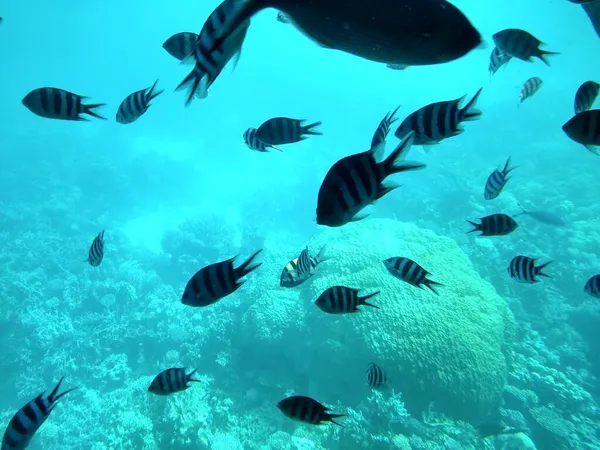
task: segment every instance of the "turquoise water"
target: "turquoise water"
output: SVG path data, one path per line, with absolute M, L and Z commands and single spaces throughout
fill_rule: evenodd
M 578 85 L 597 76 L 600 42 L 581 7 L 565 1 L 454 1 L 483 35 L 489 46 L 448 64 L 397 71 L 347 54 L 318 47 L 291 26 L 277 22 L 274 9 L 254 17 L 237 68 L 227 67 L 211 88 L 209 97 L 184 108 L 184 93 L 173 90 L 191 68 L 175 61 L 160 45 L 180 30 L 197 32 L 218 3 L 58 2 L 0 4 L 0 54 L 2 58 L 0 101 L 1 196 L 0 424 L 6 424 L 20 407 L 65 376 L 63 388 L 80 387 L 63 399 L 32 441 L 30 449 L 470 449 L 531 448 L 527 435 L 538 449 L 598 448 L 599 305 L 582 290 L 587 279 L 600 271 L 596 156 L 567 138 L 560 128 L 573 114 L 573 98 Z M 481 120 L 465 123 L 465 132 L 427 151 L 413 146 L 409 159 L 427 163 L 426 170 L 389 177 L 402 186 L 378 201 L 366 220 L 334 229 L 315 224 L 316 194 L 327 171 L 338 159 L 367 149 L 379 120 L 400 104 L 399 119 L 432 102 L 472 96 L 481 86 Z M 238 264 L 261 247 L 263 264 L 234 295 L 206 308 L 188 308 L 179 302 L 186 283 L 201 267 L 239 255 Z M 85 123 L 41 119 L 20 104 L 24 94 L 43 85 L 59 87 L 91 97 L 87 102 L 108 104 L 98 111 L 110 120 Z M 323 122 L 320 135 L 283 148 L 283 152 L 257 153 L 243 145 L 242 133 L 277 115 Z M 513 60 L 491 78 L 487 70 L 494 32 L 511 27 L 526 29 L 544 41 L 546 49 L 562 53 L 551 57 L 551 66 Z M 488 238 L 468 234 L 468 221 L 499 212 L 516 215 L 521 206 L 556 213 L 566 224 L 556 227 L 519 215 L 519 229 L 508 236 Z M 337 283 L 380 294 L 373 302 L 382 309 L 341 316 L 324 315 L 313 303 L 324 290 Z M 274 405 L 293 394 L 312 396 L 340 415 L 342 426 L 298 424 L 284 416 Z M 443 285 L 438 296 L 394 279 L 380 262 L 392 256 L 410 256 Z M 279 287 L 280 272 L 307 244 L 314 255 L 327 243 L 328 257 L 311 279 L 293 290 Z M 146 389 L 159 371 L 178 366 L 197 369 L 201 382 L 170 397 L 153 397 Z M 113 120 L 118 106 L 129 93 L 153 85 L 166 90 L 139 121 L 124 127 Z M 518 284 L 507 275 L 508 262 L 519 253 L 553 263 L 545 271 L 553 277 L 532 285 Z M 516 168 L 502 195 L 491 202 L 482 199 L 486 178 L 510 156 Z M 525 431 L 519 435 L 479 439 L 473 426 L 484 422 L 499 423 Z M 387 390 L 372 390 L 366 385 L 365 370 L 371 361 L 384 366 L 390 380 Z M 105 258 L 98 268 L 84 263 L 91 240 L 106 228 Z M 545 81 L 539 92 L 517 108 L 520 86 L 534 75 Z M 390 133 L 387 152 L 398 142 Z

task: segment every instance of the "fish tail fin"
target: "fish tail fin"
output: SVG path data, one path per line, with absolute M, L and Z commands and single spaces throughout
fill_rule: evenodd
M 403 161 L 407 154 L 414 142 L 415 132 L 411 130 L 404 138 L 395 149 L 384 161 L 378 164 L 382 164 L 386 175 L 412 170 L 422 169 L 426 167 L 426 165 L 421 163 L 415 162 Z M 396 162 L 402 161 L 400 164 Z
M 550 63 L 547 57 L 553 55 L 557 55 L 561 54 L 558 52 L 554 52 L 542 50 L 540 50 L 540 53 L 536 56 L 549 67 L 550 67 Z
M 230 36 L 234 35 L 243 24 L 252 18 L 255 14 L 264 9 L 269 7 L 269 0 L 226 0 L 217 7 L 226 7 L 226 17 L 223 26 L 216 30 L 216 35 L 209 52 L 212 52 L 217 49 L 222 48 L 224 43 Z
M 147 93 L 146 98 L 147 102 L 149 102 L 164 92 L 164 89 L 156 92 L 155 91 L 158 81 L 158 79 L 157 79 Z
M 511 158 L 512 157 L 508 157 L 508 158 L 503 169 L 503 173 L 505 177 L 512 171 L 519 167 L 517 166 L 510 166 Z
M 359 297 L 359 304 L 372 307 L 377 309 L 381 308 L 366 301 L 380 293 L 380 291 L 376 291 L 376 292 L 363 296 Z
M 59 394 L 58 395 L 58 391 L 64 379 L 64 375 L 56 385 L 50 394 L 48 398 L 49 398 L 51 403 L 54 403 L 67 394 L 79 388 L 76 387 L 72 388 L 65 391 Z
M 437 286 L 442 286 L 444 285 L 440 283 L 429 279 L 425 279 L 423 283 L 427 287 L 433 292 L 437 295 L 439 295 L 439 294 L 435 288 Z
M 324 244 L 315 258 L 316 262 L 319 263 L 328 260 L 329 258 L 327 255 L 327 248 L 328 248 L 326 244 Z
M 471 232 L 481 231 L 481 224 L 478 224 L 471 221 L 467 220 L 468 223 L 474 227 L 473 229 L 468 231 L 467 233 L 473 233 Z
M 300 134 L 315 135 L 322 135 L 323 133 L 317 130 L 314 130 L 314 128 L 321 125 L 322 123 L 323 122 L 319 121 L 308 125 L 302 126 L 301 125 Z
M 197 93 L 201 93 L 201 83 L 203 79 L 197 64 L 194 68 L 180 83 L 176 88 L 175 91 L 178 91 L 188 86 L 188 90 L 186 98 L 185 106 L 189 107 L 192 101 Z M 205 98 L 204 96 L 199 98 Z
M 92 104 L 88 105 L 82 105 L 83 109 L 82 113 L 87 114 L 96 118 L 104 120 L 108 120 L 107 119 L 93 110 L 96 108 L 101 107 L 107 105 L 105 104 Z M 87 120 L 88 119 L 82 118 L 83 120 Z
M 326 413 L 326 417 L 324 420 L 331 422 L 341 427 L 342 425 L 334 420 L 333 419 L 341 417 L 345 417 L 347 415 L 341 414 L 334 414 Z
M 198 373 L 197 372 L 197 369 L 194 369 L 192 372 L 187 375 L 186 376 L 187 382 L 201 382 L 201 380 L 194 378 L 192 378 L 194 374 Z
M 466 104 L 464 108 L 461 109 L 460 113 L 461 117 L 461 121 L 471 121 L 479 119 L 482 113 L 479 109 L 475 108 L 476 103 L 482 91 L 482 88 L 480 88 L 471 100 Z
M 254 259 L 258 254 L 262 252 L 261 248 L 252 255 L 243 263 L 238 267 L 234 269 L 235 277 L 238 279 L 248 274 L 257 268 L 262 265 L 262 262 L 255 264 L 251 265 Z
M 535 268 L 535 275 L 538 276 L 542 276 L 548 278 L 552 278 L 551 276 L 544 273 L 542 271 L 545 267 L 552 263 L 554 261 L 549 261 Z

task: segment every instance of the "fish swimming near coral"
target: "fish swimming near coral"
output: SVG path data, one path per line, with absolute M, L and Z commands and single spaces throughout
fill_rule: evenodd
M 319 296 L 315 302 L 316 306 L 320 308 L 324 312 L 331 314 L 338 314 L 355 313 L 361 311 L 357 308 L 362 305 L 369 306 L 373 308 L 380 309 L 379 307 L 367 302 L 367 300 L 379 294 L 380 290 L 364 296 L 358 296 L 359 289 L 350 288 L 345 286 L 334 286 L 327 289 Z
M 326 252 L 327 248 L 325 244 L 315 257 L 311 257 L 307 247 L 301 252 L 300 256 L 289 261 L 284 267 L 280 276 L 280 286 L 289 288 L 298 286 L 308 279 L 313 276 L 318 265 L 322 262 L 327 260 Z
M 314 399 L 304 396 L 296 395 L 284 399 L 278 402 L 277 406 L 287 417 L 297 421 L 317 425 L 327 422 L 331 422 L 341 427 L 341 425 L 333 419 L 346 416 L 341 414 L 336 414 L 328 413 L 329 409 Z
M 170 368 L 161 372 L 154 378 L 147 391 L 157 395 L 170 395 L 174 393 L 183 391 L 191 387 L 190 382 L 198 382 L 202 381 L 192 377 L 198 371 L 195 369 L 187 375 L 185 368 L 178 368 Z
M 378 365 L 374 363 L 370 363 L 365 374 L 367 383 L 369 387 L 376 388 L 381 388 L 386 386 L 387 381 L 387 377 L 385 372 L 383 368 Z
M 263 249 L 256 252 L 237 268 L 233 264 L 235 257 L 230 259 L 209 265 L 196 272 L 187 283 L 182 297 L 181 302 L 186 305 L 196 307 L 204 307 L 213 304 L 238 290 L 244 282 L 240 280 L 263 264 L 261 263 L 252 264 L 254 259 Z
M 502 424 L 496 423 L 485 423 L 475 426 L 480 438 L 485 439 L 489 437 L 502 435 L 515 434 L 523 432 L 523 429 L 509 427 Z
M 520 282 L 531 284 L 539 282 L 537 277 L 541 276 L 551 278 L 550 276 L 541 271 L 553 261 L 550 261 L 536 267 L 536 259 L 520 255 L 512 259 L 507 270 L 510 276 Z
M 41 117 L 60 120 L 77 121 L 87 121 L 88 119 L 82 116 L 83 113 L 99 119 L 106 120 L 106 118 L 98 114 L 95 109 L 106 105 L 102 103 L 85 105 L 83 102 L 87 97 L 76 94 L 62 89 L 50 87 L 45 87 L 32 90 L 22 100 L 23 105 L 35 114 Z
M 517 229 L 518 225 L 516 221 L 511 217 L 502 213 L 486 216 L 481 218 L 481 223 L 478 224 L 471 221 L 466 221 L 475 227 L 467 233 L 479 231 L 482 233 L 478 236 L 503 236 L 511 233 Z
M 562 217 L 555 213 L 549 211 L 543 210 L 536 210 L 526 209 L 521 206 L 521 212 L 514 215 L 515 217 L 519 216 L 524 215 L 528 216 L 538 221 L 547 225 L 555 226 L 559 227 L 567 225 L 567 221 Z
M 509 157 L 506 162 L 503 169 L 501 170 L 496 169 L 491 173 L 486 181 L 484 189 L 484 198 L 487 200 L 491 200 L 497 198 L 503 190 L 507 183 L 510 179 L 508 176 L 511 171 L 518 167 L 510 167 L 511 158 Z
M 435 287 L 438 286 L 444 286 L 440 283 L 432 280 L 427 277 L 431 274 L 414 261 L 406 257 L 391 257 L 382 262 L 391 274 L 403 281 L 422 289 L 423 285 L 427 287 L 436 294 L 439 295 Z
M 58 392 L 65 377 L 62 377 L 50 394 L 46 396 L 44 391 L 17 411 L 10 421 L 2 439 L 1 450 L 23 450 L 27 448 L 34 435 L 47 419 L 56 406 L 58 401 L 64 396 L 78 388 L 72 388 L 59 394 Z
M 94 239 L 91 245 L 88 253 L 88 257 L 86 261 L 92 266 L 96 267 L 100 265 L 103 259 L 104 255 L 104 236 L 105 230 L 102 230 Z

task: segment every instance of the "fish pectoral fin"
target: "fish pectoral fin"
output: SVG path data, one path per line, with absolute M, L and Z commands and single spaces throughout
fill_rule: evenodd
M 364 213 L 356 215 L 349 221 L 352 222 L 356 222 L 364 219 L 371 215 L 369 214 L 371 213 Z
M 588 144 L 584 144 L 584 147 L 589 151 L 595 154 L 600 156 L 600 147 L 596 145 Z

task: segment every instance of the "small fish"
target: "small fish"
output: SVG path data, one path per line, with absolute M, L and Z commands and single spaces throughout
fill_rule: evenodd
M 285 24 L 291 23 L 288 17 L 283 13 L 282 12 L 278 12 L 277 17 L 277 21 L 278 21 Z
M 578 143 L 583 145 L 587 150 L 597 155 L 600 155 L 600 110 L 596 109 L 588 110 L 577 114 L 564 124 L 562 128 L 569 138 Z
M 185 368 L 170 368 L 161 372 L 154 378 L 147 391 L 159 395 L 169 395 L 174 393 L 183 391 L 191 387 L 188 383 L 193 382 L 198 382 L 202 381 L 191 377 L 198 371 L 195 369 L 190 373 L 186 375 L 186 372 Z
M 463 101 L 464 97 L 458 99 L 433 103 L 419 109 L 406 117 L 395 132 L 395 136 L 400 139 L 412 131 L 416 132 L 414 145 L 421 145 L 425 146 L 437 144 L 443 140 L 452 137 L 457 136 L 464 132 L 461 122 L 478 120 L 482 113 L 474 107 L 482 90 L 481 87 L 471 100 L 466 104 L 464 108 L 459 108 L 459 104 Z
M 383 156 L 385 152 L 385 145 L 388 134 L 392 124 L 398 120 L 394 117 L 400 106 L 398 106 L 393 112 L 387 113 L 385 117 L 381 120 L 373 136 L 370 149 L 377 147 L 380 153 L 374 155 L 376 161 L 380 161 Z
M 61 120 L 78 121 L 87 121 L 87 118 L 81 116 L 81 114 L 88 114 L 96 118 L 106 120 L 106 119 L 93 110 L 106 104 L 96 104 L 86 105 L 82 103 L 87 97 L 78 95 L 65 90 L 51 87 L 44 87 L 35 89 L 27 94 L 22 100 L 23 105 L 36 115 L 46 118 Z
M 341 425 L 332 419 L 346 416 L 342 414 L 334 414 L 328 413 L 329 409 L 317 401 L 309 397 L 296 395 L 284 399 L 278 402 L 277 406 L 287 417 L 297 421 L 318 425 L 322 424 L 324 422 L 331 422 L 341 427 Z
M 235 257 L 230 259 L 209 265 L 197 271 L 187 283 L 181 300 L 184 305 L 195 307 L 202 307 L 210 305 L 235 292 L 244 282 L 239 280 L 263 264 L 261 263 L 251 265 L 254 259 L 263 249 L 256 252 L 242 264 L 238 267 L 234 269 L 233 262 Z
M 467 220 L 474 228 L 467 233 L 470 233 L 477 231 L 481 231 L 480 236 L 503 236 L 512 233 L 518 226 L 517 222 L 512 218 L 505 214 L 500 213 L 498 214 L 494 214 L 481 218 L 481 223 L 479 224 Z
M 548 225 L 557 226 L 564 226 L 568 223 L 561 217 L 551 212 L 542 210 L 527 210 L 521 207 L 521 212 L 515 215 L 515 217 L 522 215 L 527 215 L 533 218 L 538 221 Z
M 225 19 L 217 26 L 211 24 L 217 36 L 213 48 L 218 47 L 246 21 L 265 8 L 273 8 L 282 12 L 308 37 L 324 48 L 335 49 L 376 62 L 391 64 L 420 65 L 440 64 L 458 59 L 483 44 L 481 35 L 459 9 L 445 0 L 428 1 L 416 0 L 397 0 L 361 1 L 355 7 L 349 8 L 346 0 L 295 1 L 283 0 L 225 0 L 221 5 L 227 5 Z M 405 45 L 409 42 L 418 45 Z
M 593 105 L 597 97 L 600 92 L 600 84 L 593 81 L 587 81 L 582 84 L 576 92 L 574 106 L 575 114 L 585 111 L 589 110 Z
M 510 179 L 508 176 L 511 171 L 518 167 L 510 167 L 510 162 L 511 158 L 509 157 L 506 162 L 504 167 L 501 171 L 497 169 L 492 172 L 489 176 L 486 182 L 484 190 L 484 199 L 489 200 L 494 199 L 498 197 L 504 188 L 506 184 Z
M 535 94 L 541 87 L 543 82 L 540 78 L 536 77 L 532 77 L 525 82 L 520 92 L 519 97 L 519 103 L 521 103 Z
M 383 368 L 374 363 L 369 363 L 366 373 L 366 377 L 367 383 L 370 387 L 375 388 L 380 388 L 385 386 L 387 382 L 387 377 L 385 372 Z
M 539 48 L 542 42 L 525 30 L 519 29 L 505 29 L 493 35 L 493 39 L 496 46 L 503 52 L 513 57 L 524 61 L 531 62 L 533 57 L 537 57 L 549 66 L 549 62 L 547 58 L 550 55 L 556 55 L 560 53 L 554 52 L 546 51 Z
M 157 79 L 150 88 L 139 90 L 127 96 L 119 106 L 116 116 L 116 121 L 121 124 L 129 124 L 134 122 L 142 116 L 147 111 L 150 106 L 150 101 L 157 97 L 159 95 L 165 91 L 163 90 L 155 92 L 155 89 L 158 81 Z
M 63 376 L 49 395 L 45 396 L 45 391 L 40 394 L 17 411 L 10 421 L 4 434 L 1 447 L 2 450 L 23 450 L 27 448 L 32 438 L 45 421 L 56 406 L 58 401 L 64 396 L 77 388 L 72 388 L 59 394 L 57 393 L 64 378 Z
M 87 262 L 92 266 L 96 267 L 100 265 L 103 259 L 104 255 L 104 234 L 105 230 L 102 230 L 94 239 L 89 249 Z
M 379 309 L 378 306 L 368 303 L 367 300 L 379 294 L 380 290 L 362 297 L 358 295 L 359 289 L 355 289 L 344 286 L 334 286 L 325 290 L 318 298 L 315 303 L 322 311 L 331 314 L 342 314 L 359 312 L 358 306 L 364 305 Z
M 360 211 L 396 188 L 398 186 L 382 184 L 384 180 L 390 175 L 402 172 L 426 168 L 424 164 L 413 162 L 403 161 L 414 140 L 414 135 L 412 131 L 404 138 L 393 152 L 382 162 L 377 162 L 373 156 L 379 152 L 377 148 L 345 157 L 338 161 L 329 169 L 319 189 L 317 201 L 317 224 L 333 227 L 342 226 L 351 221 L 357 221 L 363 219 L 367 215 L 357 215 Z
M 502 424 L 490 423 L 479 424 L 475 427 L 481 439 L 484 439 L 491 436 L 507 435 L 520 433 L 524 430 L 506 426 Z
M 507 270 L 511 278 L 515 279 L 521 282 L 530 284 L 540 282 L 536 277 L 540 276 L 551 278 L 550 276 L 542 272 L 543 269 L 553 261 L 550 261 L 537 267 L 535 264 L 536 259 L 524 256 L 516 256 L 511 261 Z
M 243 135 L 244 143 L 252 150 L 260 152 L 268 152 L 270 148 L 278 151 L 282 151 L 278 147 L 271 145 L 265 143 L 256 138 L 256 128 L 250 128 L 245 131 Z
M 325 255 L 326 251 L 326 246 L 325 244 L 314 258 L 309 255 L 308 248 L 304 249 L 300 256 L 288 262 L 285 266 L 280 276 L 280 286 L 289 288 L 298 286 L 309 278 L 314 275 L 317 266 L 322 262 L 328 259 Z
M 588 279 L 584 287 L 584 292 L 585 292 L 593 297 L 598 298 L 600 298 L 600 275 L 595 275 Z
M 198 34 L 191 32 L 181 32 L 173 35 L 164 42 L 162 46 L 169 54 L 178 60 L 182 61 L 191 55 L 195 49 L 198 38 Z
M 386 67 L 392 70 L 401 71 L 407 70 L 406 69 L 411 66 L 404 64 L 386 64 Z
M 440 283 L 432 280 L 426 277 L 431 274 L 414 261 L 405 257 L 392 257 L 383 262 L 385 266 L 392 275 L 414 286 L 422 289 L 423 284 L 435 293 L 439 295 L 434 286 L 444 286 Z
M 501 50 L 495 47 L 490 55 L 490 59 L 489 68 L 490 75 L 494 75 L 501 67 L 509 62 L 513 58 L 507 54 L 502 52 Z
M 322 133 L 314 129 L 322 123 L 317 122 L 307 125 L 303 125 L 304 120 L 282 117 L 276 117 L 266 121 L 259 126 L 255 134 L 256 138 L 268 145 L 278 145 L 295 143 L 306 139 L 308 135 L 322 135 Z

